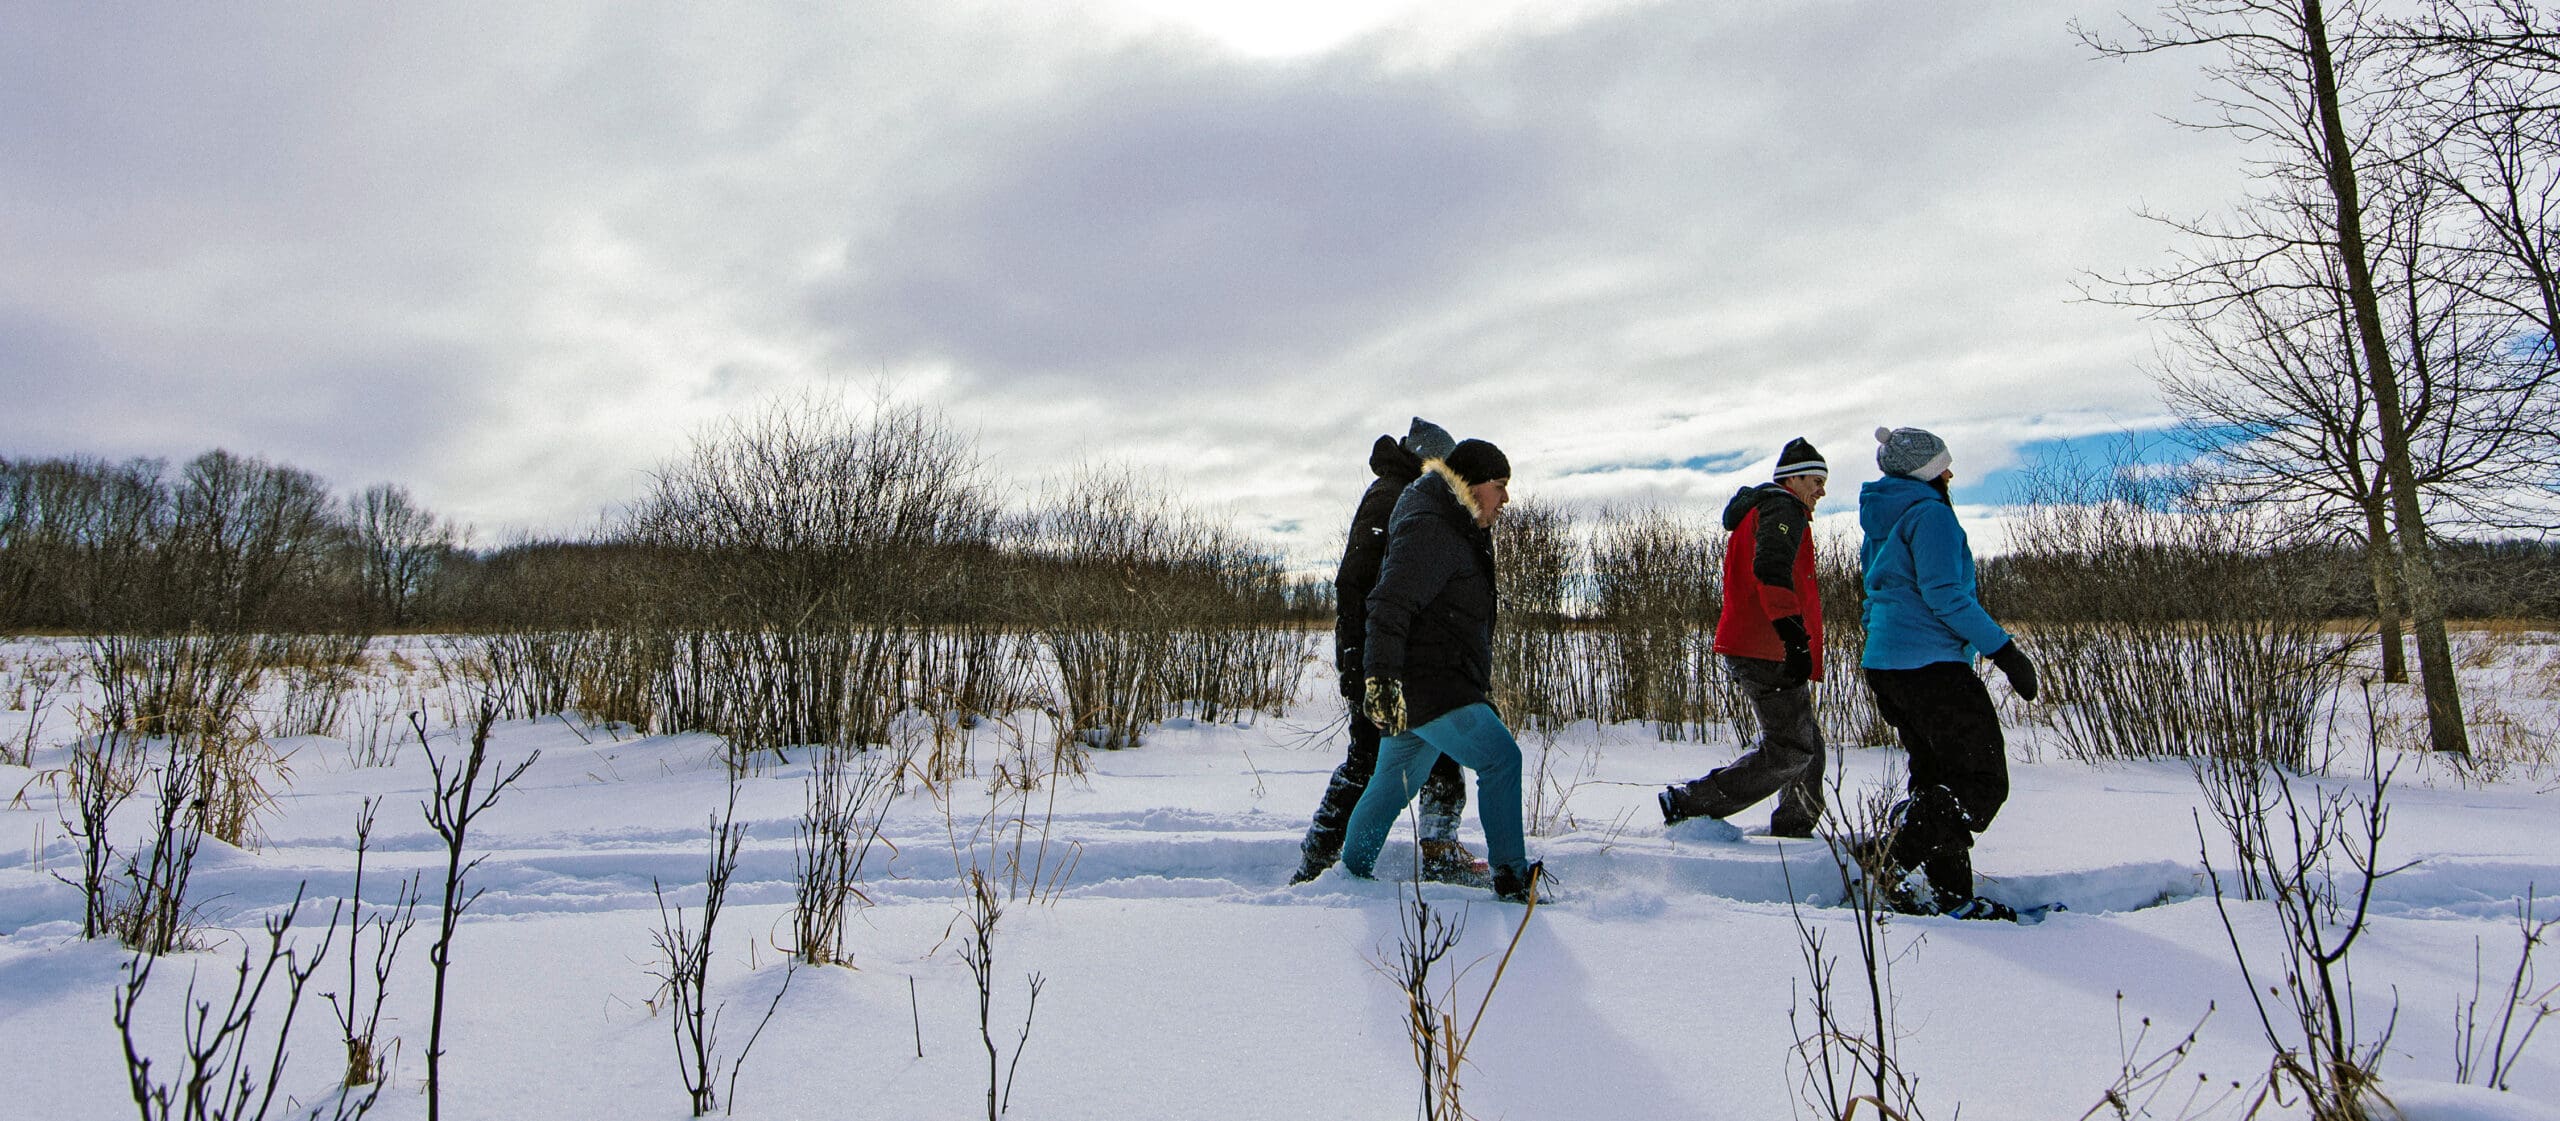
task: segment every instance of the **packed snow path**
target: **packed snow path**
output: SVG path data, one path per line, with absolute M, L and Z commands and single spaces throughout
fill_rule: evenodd
M 1411 1117 L 1415 1086 L 1398 993 L 1373 965 L 1393 941 L 1403 883 L 1328 876 L 1287 887 L 1300 834 L 1341 748 L 1315 707 L 1246 728 L 1176 723 L 1134 750 L 1092 753 L 1084 777 L 1026 796 L 965 779 L 939 800 L 911 784 L 890 813 L 846 941 L 856 968 L 801 971 L 737 1084 L 741 1117 L 984 1115 L 985 1055 L 954 928 L 963 872 L 974 861 L 1017 891 L 999 925 L 992 1032 L 1010 1060 L 1033 971 L 1047 978 L 1011 1095 L 1014 1116 L 1045 1118 Z M 1487 1118 L 1789 1117 L 1802 959 L 1789 899 L 1835 899 L 1839 881 L 1826 847 L 1765 836 L 1765 810 L 1665 831 L 1651 805 L 1657 786 L 1711 769 L 1736 746 L 1657 743 L 1645 729 L 1580 727 L 1526 748 L 1546 751 L 1570 822 L 1531 842 L 1557 879 L 1556 900 L 1538 909 L 1484 1020 L 1465 1080 L 1471 1109 Z M 2115 994 L 2173 1038 L 2220 1003 L 2186 1072 L 2246 1080 L 2265 1069 L 2266 1054 L 2199 868 L 2195 781 L 2183 764 L 2084 765 L 2018 764 L 2011 801 L 1976 853 L 1986 893 L 2016 904 L 2062 901 L 2071 909 L 2038 927 L 1896 919 L 1903 1055 L 1941 1116 L 2074 1117 L 2094 1103 L 2121 1067 Z M 478 889 L 455 952 L 446 1106 L 454 1117 L 684 1116 L 667 1021 L 650 1006 L 656 882 L 678 904 L 699 903 L 710 817 L 728 794 L 718 743 L 706 737 L 636 737 L 549 720 L 500 725 L 494 757 L 543 757 L 474 832 Z M 2560 1051 L 2532 1054 L 2497 1101 L 2446 1087 L 2455 1002 L 2471 993 L 2475 938 L 2492 979 L 2513 962 L 2513 909 L 2528 890 L 2560 891 L 2560 814 L 2532 782 L 2475 790 L 2422 763 L 2401 776 L 2385 854 L 2417 866 L 2383 882 L 2357 976 L 2377 1022 L 2397 990 L 2400 1022 L 2384 1071 L 2445 1118 L 2560 1098 Z M 20 1117 L 127 1117 L 123 1063 L 107 1011 L 120 951 L 77 940 L 77 894 L 52 878 L 76 862 L 40 785 L 0 825 L 31 847 L 0 879 L 0 1059 Z M 208 844 L 192 888 L 218 926 L 249 930 L 307 883 L 321 910 L 346 890 L 358 803 L 382 798 L 364 894 L 379 906 L 406 872 L 440 875 L 443 851 L 417 811 L 428 775 L 414 744 L 392 768 L 354 768 L 336 740 L 305 739 L 255 852 Z M 805 758 L 742 778 L 737 815 L 751 827 L 715 948 L 714 988 L 732 1054 L 781 983 Z M 400 1075 L 375 1115 L 422 1118 L 428 922 L 412 937 L 391 995 Z M 1479 890 L 1432 884 L 1423 897 L 1464 914 L 1467 1010 L 1522 914 Z M 307 1102 L 326 1094 L 336 1073 L 334 1026 L 317 998 L 302 1011 L 286 1090 Z M 1862 748 L 1843 753 L 1846 790 L 1877 784 L 1899 753 Z M 155 1039 L 173 1045 L 182 969 L 155 985 Z M 1815 906 L 1804 918 L 1848 948 L 1848 912 Z M 179 959 L 226 971 L 239 939 Z M 1410 864 L 1401 827 L 1379 867 Z

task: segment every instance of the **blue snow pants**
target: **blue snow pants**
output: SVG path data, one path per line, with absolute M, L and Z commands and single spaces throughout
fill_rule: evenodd
M 1436 759 L 1444 754 L 1476 773 L 1478 810 L 1486 835 L 1486 857 L 1491 867 L 1525 869 L 1527 861 L 1521 814 L 1521 752 L 1514 738 L 1490 706 L 1479 702 L 1450 712 L 1404 734 L 1383 739 L 1373 776 L 1350 816 L 1342 857 L 1346 870 L 1369 877 L 1393 823 L 1422 787 Z

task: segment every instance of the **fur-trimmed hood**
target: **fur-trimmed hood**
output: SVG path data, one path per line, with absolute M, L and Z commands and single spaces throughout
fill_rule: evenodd
M 1457 503 L 1467 515 L 1472 524 L 1481 525 L 1483 521 L 1482 509 L 1469 487 L 1458 474 L 1441 459 L 1433 458 L 1422 461 L 1424 476 L 1436 476 L 1447 486 Z

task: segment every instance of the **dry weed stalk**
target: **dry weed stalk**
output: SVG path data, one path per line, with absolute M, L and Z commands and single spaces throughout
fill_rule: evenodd
M 1891 945 L 1889 895 L 1896 885 L 1886 882 L 1886 869 L 1863 864 L 1861 854 L 1889 853 L 1898 826 L 1893 812 L 1895 775 L 1851 799 L 1835 767 L 1822 830 L 1839 881 L 1842 904 L 1849 909 L 1862 991 L 1844 1000 L 1838 991 L 1840 954 L 1830 951 L 1825 933 L 1808 922 L 1785 862 L 1781 864 L 1810 992 L 1789 1014 L 1797 1035 L 1792 1054 L 1803 1070 L 1798 1083 L 1799 1098 L 1826 1118 L 1848 1121 L 1863 1103 L 1888 1118 L 1916 1121 L 1923 1116 L 1917 1076 L 1903 1063 L 1893 968 L 1903 954 L 1917 951 L 1917 938 L 1898 949 Z
M 2315 1121 L 2365 1121 L 2382 1098 L 2377 1067 L 2397 1021 L 2396 999 L 2381 1029 L 2367 1036 L 2354 986 L 2351 952 L 2365 930 L 2375 886 L 2406 866 L 2383 866 L 2380 853 L 2389 818 L 2387 793 L 2395 768 L 2383 766 L 2377 749 L 2367 753 L 2368 782 L 2362 791 L 2321 791 L 2266 760 L 2218 759 L 2196 769 L 2221 832 L 2233 850 L 2242 891 L 2260 891 L 2280 932 L 2279 985 L 2261 985 L 2201 819 L 2197 820 L 2199 851 L 2228 940 L 2273 1055 L 2266 1093 L 2280 1098 L 2286 1086 L 2299 1093 Z
M 1423 880 L 1418 853 L 1413 876 L 1398 893 L 1398 933 L 1393 947 L 1382 946 L 1374 967 L 1396 984 L 1406 1001 L 1406 1026 L 1413 1059 L 1421 1079 L 1417 1111 L 1428 1121 L 1462 1121 L 1471 1116 L 1463 1106 L 1463 1073 L 1470 1047 L 1533 915 L 1545 884 L 1533 868 L 1527 904 L 1463 1030 L 1458 1025 L 1464 1007 L 1460 989 L 1465 977 L 1482 959 L 1453 971 L 1440 967 L 1463 939 L 1467 915 L 1462 911 L 1453 921 L 1444 910 L 1435 910 L 1422 893 Z M 1435 970 L 1447 980 L 1434 990 Z
M 2141 1018 L 2138 1030 L 2128 1038 L 2125 1031 L 2124 993 L 2118 992 L 2115 999 L 2121 1067 L 2116 1079 L 2079 1121 L 2108 1117 L 2121 1121 L 2159 1117 L 2154 1108 L 2173 1087 L 2183 1085 L 2189 1089 L 2173 1117 L 2181 1121 L 2207 1116 L 2231 1103 L 2244 1089 L 2237 1081 L 2216 1086 L 2208 1076 L 2199 1074 L 2193 1083 L 2175 1076 L 2192 1054 L 2204 1025 L 2215 1009 L 2212 1004 L 2184 1036 L 2145 1057 L 2143 1050 L 2154 1025 L 2150 1017 Z M 2214 1097 L 2203 1097 L 2210 1090 Z
M 2534 955 L 2560 921 L 2540 917 L 2531 887 L 2517 905 L 2515 921 L 2520 940 L 2516 963 L 2496 1007 L 2495 1032 L 2485 1037 L 2480 1007 L 2482 982 L 2478 944 L 2475 940 L 2475 980 L 2470 998 L 2457 1007 L 2454 1032 L 2455 1076 L 2457 1082 L 2484 1085 L 2507 1092 L 2513 1071 L 2540 1026 L 2560 1010 L 2560 982 L 2543 985 L 2534 967 Z

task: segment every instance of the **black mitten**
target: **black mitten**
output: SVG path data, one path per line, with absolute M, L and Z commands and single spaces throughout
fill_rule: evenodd
M 1792 615 L 1772 620 L 1772 626 L 1784 646 L 1784 666 L 1790 687 L 1803 684 L 1809 680 L 1813 669 L 1813 658 L 1809 633 L 1801 617 Z
M 2022 700 L 2033 701 L 2038 693 L 2038 676 L 2033 662 L 2013 640 L 1988 656 L 1991 660 L 2007 677 L 2013 689 Z

